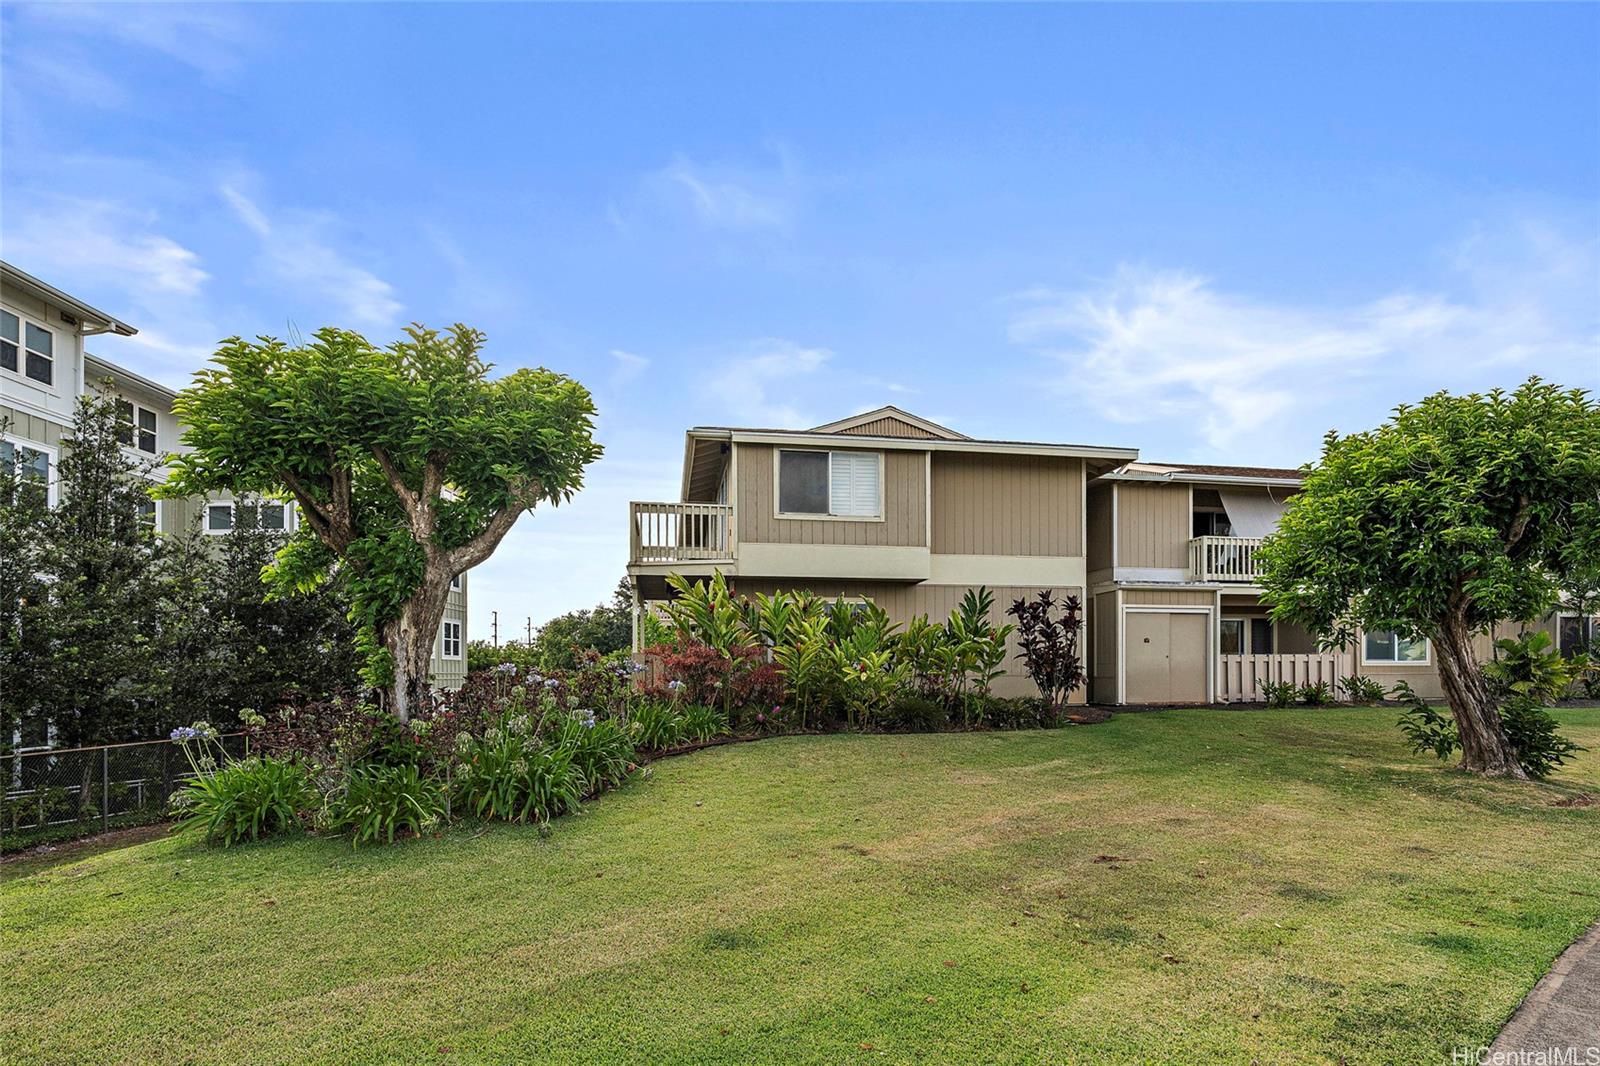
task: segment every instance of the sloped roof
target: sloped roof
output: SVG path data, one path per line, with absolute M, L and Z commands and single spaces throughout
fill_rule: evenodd
M 926 439 L 963 440 L 972 439 L 965 435 L 906 411 L 892 405 L 886 405 L 879 408 L 820 426 L 810 431 L 817 433 L 833 433 Z

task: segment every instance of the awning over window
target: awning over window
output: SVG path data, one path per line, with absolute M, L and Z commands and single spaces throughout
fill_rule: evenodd
M 1227 513 L 1233 536 L 1251 538 L 1264 537 L 1274 532 L 1285 507 L 1285 503 L 1274 499 L 1267 492 L 1251 492 L 1221 488 L 1219 492 L 1224 509 Z

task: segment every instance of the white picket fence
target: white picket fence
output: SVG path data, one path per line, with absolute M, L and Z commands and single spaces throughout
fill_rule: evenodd
M 1220 655 L 1216 696 L 1219 702 L 1260 702 L 1266 699 L 1263 685 L 1286 683 L 1301 685 L 1326 683 L 1333 698 L 1338 698 L 1337 680 L 1355 672 L 1350 654 L 1331 651 L 1305 654 Z

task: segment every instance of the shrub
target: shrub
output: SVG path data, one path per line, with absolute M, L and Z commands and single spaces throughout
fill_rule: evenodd
M 1541 706 L 1553 703 L 1565 694 L 1585 665 L 1560 656 L 1547 632 L 1536 631 L 1517 637 L 1495 641 L 1496 658 L 1483 664 L 1483 673 L 1494 695 L 1503 701 L 1515 696 L 1523 696 Z
M 481 738 L 464 737 L 458 749 L 460 769 L 456 789 L 464 807 L 478 816 L 518 822 L 534 819 L 542 822 L 577 807 L 590 784 L 576 758 L 579 747 L 558 728 L 553 730 L 548 744 L 536 734 L 530 715 L 511 715 L 499 726 L 489 728 Z
M 1046 699 L 1031 697 L 991 698 L 987 703 L 985 714 L 988 721 L 997 729 L 1023 729 L 1048 728 L 1059 724 L 1061 708 L 1054 707 Z
M 1539 702 L 1525 695 L 1517 695 L 1508 699 L 1499 709 L 1501 721 L 1515 749 L 1520 766 L 1530 777 L 1542 779 L 1578 752 L 1586 749 L 1557 733 L 1557 722 Z
M 1047 590 L 1041 590 L 1032 601 L 1017 599 L 1007 613 L 1016 617 L 1022 658 L 1029 674 L 1046 700 L 1057 708 L 1064 706 L 1072 692 L 1083 686 L 1086 679 L 1078 649 L 1078 640 L 1083 624 L 1080 599 L 1073 594 L 1058 600 Z M 1059 602 L 1062 613 L 1058 619 L 1051 616 Z
M 667 701 L 647 700 L 635 705 L 629 712 L 628 723 L 632 741 L 640 750 L 659 751 L 681 743 L 685 734 L 686 725 L 684 717 L 676 704 Z
M 645 654 L 658 659 L 665 682 L 646 687 L 644 695 L 658 699 L 680 698 L 694 704 L 718 704 L 728 709 L 782 700 L 782 682 L 774 668 L 763 662 L 764 650 L 755 646 L 740 646 L 725 654 L 705 644 L 691 641 L 678 646 L 659 645 L 646 649 Z
M 564 716 L 551 741 L 570 748 L 572 761 L 585 781 L 584 795 L 589 796 L 619 786 L 636 768 L 634 747 L 626 727 L 617 719 L 598 719 L 593 716 Z
M 172 806 L 183 815 L 177 827 L 179 831 L 203 829 L 206 842 L 220 841 L 224 846 L 285 832 L 298 826 L 302 814 L 315 808 L 320 798 L 305 768 L 293 762 L 273 757 L 248 757 L 198 775 L 173 794 Z
M 1258 677 L 1257 684 L 1269 708 L 1284 708 L 1290 706 L 1299 695 L 1300 691 L 1299 687 L 1289 682 L 1262 682 Z
M 1413 753 L 1419 754 L 1430 752 L 1441 760 L 1448 759 L 1459 745 L 1458 730 L 1452 717 L 1429 704 L 1413 690 L 1408 683 L 1401 681 L 1394 686 L 1393 694 L 1403 705 L 1399 726 L 1410 742 Z
M 1296 696 L 1302 703 L 1313 706 L 1323 706 L 1332 702 L 1332 695 L 1329 685 L 1325 682 L 1318 682 L 1314 684 L 1309 683 L 1300 686 L 1296 692 Z
M 914 732 L 937 732 L 946 727 L 949 717 L 949 708 L 944 702 L 916 693 L 907 692 L 898 696 L 890 706 L 884 717 L 884 724 L 892 729 Z
M 1375 679 L 1358 674 L 1339 679 L 1338 686 L 1348 702 L 1360 704 L 1372 704 L 1381 703 L 1388 693 L 1383 684 Z
M 719 707 L 697 704 L 685 707 L 681 713 L 683 738 L 688 740 L 705 741 L 728 731 L 729 725 L 727 717 Z
M 444 788 L 438 779 L 415 763 L 391 764 L 376 762 L 354 767 L 345 774 L 340 784 L 329 796 L 325 824 L 328 828 L 351 831 L 354 845 L 382 840 L 392 844 L 397 833 L 406 830 L 418 835 L 442 821 L 447 810 Z

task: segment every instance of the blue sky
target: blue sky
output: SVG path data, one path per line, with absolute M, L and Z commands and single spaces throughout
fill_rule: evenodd
M 97 353 L 180 387 L 222 337 L 342 325 L 388 340 L 408 320 L 480 326 L 500 367 L 544 364 L 579 377 L 596 392 L 607 453 L 573 505 L 525 517 L 473 584 L 473 636 L 498 609 L 505 632 L 604 597 L 624 568 L 626 500 L 675 497 L 683 428 L 696 424 L 811 425 L 891 402 L 978 436 L 1134 445 L 1153 459 L 1295 464 L 1313 457 L 1324 431 L 1361 429 L 1426 392 L 1512 385 L 1532 374 L 1600 388 L 1600 6 L 728 6 L 296 5 L 120 7 L 6 4 L 3 19 L 0 254 L 142 328 L 139 337 L 96 340 Z

